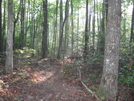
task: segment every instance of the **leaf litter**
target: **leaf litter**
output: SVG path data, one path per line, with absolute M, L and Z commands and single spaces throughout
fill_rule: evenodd
M 82 87 L 81 83 L 78 78 L 65 77 L 64 73 L 60 73 L 63 68 L 63 66 L 58 64 L 61 64 L 59 63 L 49 64 L 47 60 L 45 59 L 40 61 L 42 62 L 41 63 L 39 61 L 38 64 L 34 63 L 33 61 L 31 64 L 26 64 L 25 68 L 22 68 L 18 70 L 14 70 L 13 74 L 6 74 L 0 75 L 0 81 L 1 79 L 4 83 L 4 85 L 8 85 L 7 89 L 6 87 L 1 90 L 0 91 L 0 101 L 95 101 L 95 99 L 86 91 L 84 87 Z M 40 63 L 40 65 L 38 65 L 39 63 Z

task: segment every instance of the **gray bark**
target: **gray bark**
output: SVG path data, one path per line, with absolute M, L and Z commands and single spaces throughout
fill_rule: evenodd
M 119 51 L 120 35 L 120 27 L 121 11 L 121 0 L 109 0 L 108 5 L 109 5 L 108 12 L 107 24 L 106 33 L 105 48 L 104 65 L 103 70 L 103 74 L 101 80 L 100 89 L 99 87 L 99 92 L 108 99 L 112 99 L 116 98 L 116 97 L 118 90 L 118 71 L 119 55 Z
M 60 56 L 61 52 L 61 48 L 63 37 L 63 29 L 64 25 L 63 18 L 63 8 L 62 4 L 63 6 L 63 2 L 64 1 L 60 0 L 60 23 L 59 36 L 59 45 L 58 50 L 57 59 L 60 59 L 61 55 Z
M 13 0 L 8 0 L 8 33 L 7 40 L 6 55 L 6 60 L 5 69 L 6 73 L 12 73 L 13 67 Z

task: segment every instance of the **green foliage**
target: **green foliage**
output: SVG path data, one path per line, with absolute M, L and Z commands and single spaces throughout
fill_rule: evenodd
M 120 55 L 120 63 L 124 65 L 122 66 L 124 66 L 130 62 L 130 61 L 134 60 L 134 43 L 131 43 L 127 45 L 126 44 L 125 42 L 121 42 Z
M 23 101 L 23 99 L 15 98 L 12 100 L 17 101 Z
M 26 72 L 25 72 L 18 73 L 19 76 L 23 78 L 25 78 L 29 76 L 30 75 Z
M 119 79 L 119 84 L 124 84 L 133 85 L 134 83 L 134 61 L 133 63 L 134 59 L 134 43 L 131 43 L 127 45 L 123 42 L 121 43 L 120 54 L 120 64 Z
M 98 89 L 99 88 L 93 85 L 89 87 L 91 88 L 90 89 L 94 91 L 97 91 Z
M 100 65 L 101 64 L 102 66 L 103 61 L 103 57 L 102 53 L 97 52 L 99 53 L 94 53 L 94 51 L 90 51 L 89 53 L 88 51 L 88 54 L 86 58 L 86 64 L 89 65 Z
M 4 72 L 6 71 L 2 70 L 0 71 L 0 75 L 2 75 L 6 73 Z
M 130 84 L 128 85 L 134 84 L 134 67 L 133 65 L 133 70 L 129 70 L 125 67 L 121 68 L 121 71 L 119 73 L 119 84 Z
M 24 55 L 29 56 L 27 55 L 34 56 L 36 54 L 36 50 L 26 47 L 22 48 L 24 49 L 18 49 L 13 52 L 21 55 L 24 56 Z
M 105 100 L 105 97 L 103 96 L 101 96 L 101 100 Z

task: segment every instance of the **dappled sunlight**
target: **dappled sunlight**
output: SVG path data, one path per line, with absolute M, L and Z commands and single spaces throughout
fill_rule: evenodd
M 0 94 L 2 99 L 4 99 L 4 101 L 11 101 L 15 100 L 19 101 L 42 101 L 47 99 L 49 101 L 62 101 L 66 100 L 71 101 L 75 101 L 79 99 L 82 101 L 89 101 L 86 99 L 92 99 L 89 95 L 88 97 L 88 93 L 82 89 L 80 80 L 78 79 L 74 79 L 70 78 L 63 79 L 66 77 L 60 73 L 60 70 L 64 67 L 61 65 L 54 65 L 50 66 L 48 61 L 51 60 L 46 58 L 47 59 L 43 59 L 41 63 L 42 65 L 43 66 L 33 64 L 27 65 L 31 67 L 27 68 L 19 68 L 18 70 L 14 70 L 13 74 L 6 74 L 2 76 L 0 76 L 0 78 L 5 84 L 9 85 L 9 86 L 6 91 L 4 87 L 2 92 L 0 92 Z M 71 60 L 67 61 L 70 62 Z M 68 66 L 67 64 L 66 66 Z M 74 65 L 70 65 L 72 66 Z M 74 67 L 70 67 L 72 68 Z M 85 99 L 87 100 L 84 100 Z
M 54 71 L 47 72 L 45 71 L 38 71 L 40 72 L 35 72 L 31 74 L 32 78 L 31 81 L 33 81 L 35 83 L 40 83 L 45 81 L 51 77 L 55 75 L 56 72 Z

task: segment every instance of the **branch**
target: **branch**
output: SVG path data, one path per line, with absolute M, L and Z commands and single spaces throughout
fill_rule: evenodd
M 78 68 L 79 76 L 80 76 L 80 80 L 82 84 L 86 89 L 86 90 L 92 94 L 92 97 L 94 97 L 98 100 L 96 101 L 101 101 L 100 97 L 99 99 L 98 97 L 95 92 L 94 92 L 87 87 L 82 80 L 81 76 L 81 72 L 80 68 Z

